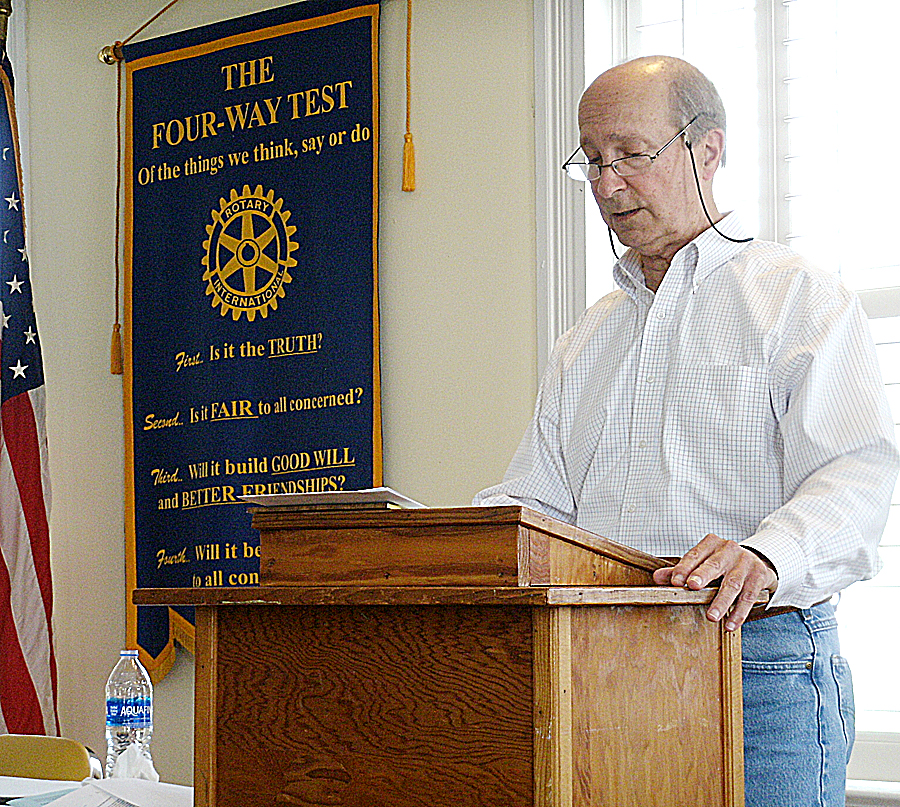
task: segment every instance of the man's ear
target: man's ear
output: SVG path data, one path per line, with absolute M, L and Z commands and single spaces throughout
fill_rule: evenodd
M 719 166 L 724 155 L 725 141 L 725 132 L 717 128 L 709 130 L 695 147 L 694 153 L 698 166 L 698 171 L 702 180 L 710 182 Z

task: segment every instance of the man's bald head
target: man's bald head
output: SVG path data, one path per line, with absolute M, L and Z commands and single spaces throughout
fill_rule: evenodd
M 637 58 L 614 67 L 599 76 L 586 90 L 582 101 L 603 92 L 611 84 L 610 79 L 623 79 L 629 82 L 659 83 L 667 88 L 670 122 L 676 130 L 680 129 L 696 116 L 697 119 L 687 132 L 687 140 L 697 140 L 712 129 L 726 130 L 726 115 L 724 105 L 714 84 L 698 69 L 687 61 L 674 57 L 657 55 Z

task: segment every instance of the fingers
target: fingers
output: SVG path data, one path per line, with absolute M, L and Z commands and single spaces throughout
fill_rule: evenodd
M 730 543 L 736 547 L 737 545 L 710 533 L 683 556 L 675 566 L 657 571 L 654 575 L 654 580 L 660 584 L 665 577 L 665 584 L 676 586 L 685 586 L 693 590 L 699 590 L 723 574 L 725 570 L 721 554 L 723 547 Z
M 653 580 L 658 585 L 672 585 L 671 579 L 673 571 L 673 567 L 666 567 L 655 570 L 653 574 Z
M 739 555 L 734 564 L 725 574 L 717 594 L 707 612 L 707 616 L 712 622 L 725 618 L 726 631 L 734 631 L 743 624 L 762 591 L 766 589 L 773 590 L 777 584 L 777 577 L 772 569 L 756 555 L 735 545 L 739 551 Z
M 654 574 L 654 582 L 660 585 L 683 586 L 692 590 L 700 590 L 721 577 L 719 589 L 707 612 L 708 619 L 717 622 L 724 618 L 726 630 L 734 631 L 743 623 L 763 590 L 774 591 L 777 584 L 777 576 L 772 568 L 759 556 L 743 548 L 736 543 L 711 534 L 705 537 L 682 557 L 675 566 L 658 570 Z

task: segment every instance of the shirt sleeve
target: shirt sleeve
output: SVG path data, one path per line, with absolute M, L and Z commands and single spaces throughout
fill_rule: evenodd
M 565 347 L 570 334 L 566 333 L 558 340 L 543 377 L 538 393 L 533 417 L 501 483 L 481 491 L 474 497 L 473 504 L 477 506 L 508 505 L 512 504 L 526 506 L 565 522 L 576 523 L 577 509 L 565 472 L 560 421 L 561 394 Z
M 755 534 L 742 543 L 766 555 L 778 572 L 779 584 L 770 604 L 806 607 L 829 597 L 857 580 L 871 578 L 881 567 L 877 549 L 886 521 L 900 461 L 894 439 L 894 428 L 866 317 L 856 296 L 841 288 L 818 285 L 812 292 L 802 314 L 793 318 L 797 324 L 788 330 L 772 364 L 770 384 L 771 400 L 783 445 L 784 505 L 762 520 Z

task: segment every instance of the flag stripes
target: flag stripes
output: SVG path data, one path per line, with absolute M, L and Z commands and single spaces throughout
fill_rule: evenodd
M 52 590 L 48 518 L 50 495 L 45 424 L 45 401 L 43 367 L 33 307 L 25 237 L 24 211 L 10 65 L 4 57 L 0 77 L 4 91 L 0 97 L 0 560 L 0 732 L 58 735 L 59 729 L 56 705 L 57 677 L 52 630 Z

